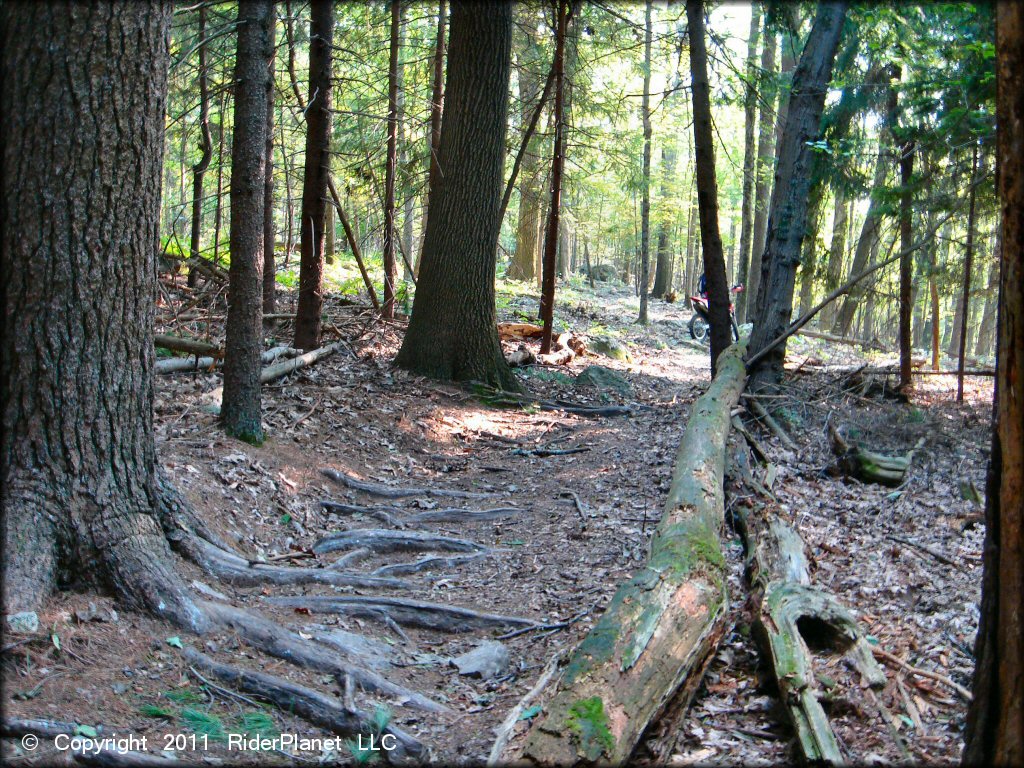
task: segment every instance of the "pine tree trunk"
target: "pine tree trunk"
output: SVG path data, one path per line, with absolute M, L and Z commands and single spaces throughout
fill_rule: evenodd
M 746 67 L 746 84 L 744 100 L 744 154 L 740 241 L 735 280 L 739 284 L 746 286 L 749 280 L 748 276 L 751 254 L 751 243 L 753 234 L 755 161 L 756 155 L 755 134 L 757 114 L 757 97 L 756 80 L 757 64 L 756 57 L 761 25 L 761 8 L 759 3 L 752 3 Z M 745 301 L 739 297 L 736 303 L 737 322 L 745 323 Z
M 444 81 L 446 46 L 447 0 L 440 0 L 439 5 L 432 73 L 433 82 L 431 99 L 429 144 L 430 160 L 428 179 L 428 203 L 426 207 L 429 214 L 429 196 L 439 181 L 440 171 L 438 160 L 444 103 Z
M 515 252 L 507 272 L 507 277 L 514 280 L 531 281 L 535 278 L 535 265 L 538 255 L 538 235 L 540 227 L 540 212 L 541 204 L 538 178 L 540 167 L 538 152 L 539 139 L 533 137 L 527 144 L 524 153 L 519 181 L 520 198 Z M 538 64 L 538 48 L 526 31 L 520 33 L 523 40 L 518 81 L 520 101 L 522 105 L 521 120 L 524 129 L 533 115 L 536 101 L 541 90 L 541 83 L 532 68 Z
M 914 258 L 911 249 L 913 245 L 912 206 L 912 193 L 910 188 L 913 174 L 915 146 L 913 140 L 908 140 L 901 148 L 899 167 L 901 176 L 900 215 L 900 242 L 899 325 L 898 330 L 900 361 L 900 390 L 912 387 L 912 335 L 911 318 L 913 306 L 912 291 Z
M 442 172 L 430 198 L 419 280 L 411 320 L 395 364 L 416 373 L 445 380 L 477 381 L 504 389 L 518 389 L 518 385 L 503 356 L 497 332 L 494 285 L 501 196 L 510 67 L 512 9 L 509 3 L 494 4 L 485 15 L 472 3 L 452 3 L 447 89 L 447 116 L 442 126 L 438 158 Z
M 650 194 L 651 140 L 652 131 L 650 111 L 651 54 L 652 40 L 652 0 L 647 0 L 645 7 L 645 34 L 643 71 L 644 75 L 641 114 L 643 129 L 643 143 L 641 213 L 640 264 L 639 274 L 640 304 L 638 322 L 644 325 L 648 324 L 648 299 L 650 259 Z
M 223 186 L 225 131 L 224 122 L 225 118 L 226 94 L 222 92 L 219 104 L 217 164 L 217 179 L 215 201 L 214 224 L 214 246 L 213 260 L 215 264 L 219 264 L 220 237 L 222 220 Z
M 984 307 L 975 350 L 975 355 L 979 357 L 991 355 L 993 349 L 993 337 L 996 321 L 996 308 L 998 301 L 999 264 L 1001 253 L 1001 245 L 998 241 L 998 232 L 995 257 L 991 260 L 990 265 Z
M 259 443 L 263 440 L 260 381 L 262 342 L 262 275 L 264 247 L 267 105 L 273 84 L 267 64 L 272 55 L 273 0 L 246 0 L 239 4 L 237 53 L 235 70 L 234 123 L 231 180 L 230 259 L 223 390 L 221 413 L 225 432 L 248 442 Z
M 757 354 L 786 331 L 790 323 L 796 269 L 800 258 L 800 246 L 806 230 L 813 152 L 809 144 L 820 136 L 820 122 L 839 38 L 846 15 L 847 3 L 842 1 L 819 6 L 806 44 L 794 73 L 787 117 L 782 137 L 777 182 L 772 194 L 767 240 L 763 257 L 753 330 L 750 342 L 752 354 Z M 784 342 L 764 356 L 751 375 L 751 385 L 755 390 L 775 384 L 781 378 L 785 349 Z
M 808 228 L 802 244 L 800 275 L 799 309 L 801 316 L 810 310 L 813 297 L 813 287 L 817 269 L 818 254 L 817 249 L 818 235 L 824 200 L 823 185 L 816 185 L 817 189 L 812 193 L 810 201 L 810 209 L 808 213 Z
M 401 22 L 401 0 L 391 0 L 390 48 L 388 78 L 388 116 L 387 149 L 385 173 L 383 251 L 384 286 L 382 311 L 381 316 L 385 319 L 393 319 L 395 311 L 395 286 L 397 278 L 396 246 L 395 241 L 397 233 L 395 213 L 396 206 L 395 193 L 399 120 L 398 113 L 399 44 Z
M 658 228 L 655 279 L 651 296 L 662 299 L 671 288 L 671 268 L 672 256 L 669 246 L 669 227 L 664 223 L 660 223 Z M 671 143 L 662 149 L 662 174 L 660 196 L 661 200 L 667 200 L 676 173 L 676 150 L 674 144 Z
M 976 223 L 976 181 L 978 173 L 978 147 L 976 142 L 973 147 L 970 182 L 969 203 L 963 278 L 963 289 L 960 310 L 961 320 L 958 330 L 958 342 L 957 357 L 958 361 L 957 392 L 957 402 L 961 403 L 963 399 L 963 383 L 968 333 L 968 325 L 974 244 Z
M 193 167 L 193 191 L 190 242 L 190 258 L 197 261 L 200 257 L 200 238 L 202 226 L 203 186 L 204 175 L 210 164 L 212 156 L 212 142 L 209 121 L 209 96 L 207 63 L 205 39 L 206 31 L 206 7 L 200 7 L 198 14 L 198 36 L 200 41 L 198 47 L 198 82 L 200 94 L 200 109 L 199 122 L 201 138 L 201 157 Z M 198 282 L 198 270 L 190 266 L 188 273 L 187 282 L 190 287 L 195 287 Z
M 848 220 L 852 202 L 847 203 L 844 190 L 838 185 L 835 191 L 835 205 L 832 229 L 832 236 L 825 276 L 824 290 L 826 295 L 839 287 L 842 274 L 842 267 L 846 251 Z M 822 309 L 820 324 L 821 329 L 830 329 L 833 325 L 835 314 L 835 302 L 831 302 Z
M 1024 379 L 1024 179 L 1019 148 L 1024 144 L 1024 103 L 1021 76 L 1024 71 L 1024 5 L 1006 2 L 996 5 L 997 133 L 998 192 L 1001 205 L 1001 259 L 994 410 L 995 420 L 986 494 L 984 572 L 972 702 L 968 712 L 963 759 L 964 765 L 1024 765 L 1024 616 L 1019 605 L 1024 589 L 1024 519 L 1024 393 L 1020 384 Z
M 130 604 L 198 629 L 198 614 L 178 576 L 155 512 L 159 501 L 153 422 L 153 344 L 155 259 L 159 230 L 170 6 L 127 3 L 90 4 L 6 3 L 0 6 L 0 78 L 0 132 L 3 136 L 2 254 L 0 269 L 5 301 L 0 353 L 2 428 L 0 434 L 0 506 L 4 510 L 3 556 L 4 611 L 36 610 L 52 588 L 79 579 L 103 583 Z M 88 103 L 98 119 L 82 121 L 81 104 Z
M 761 61 L 762 75 L 762 97 L 759 118 L 758 147 L 755 168 L 755 184 L 753 232 L 747 279 L 744 292 L 740 294 L 744 305 L 743 316 L 746 323 L 753 317 L 760 280 L 762 259 L 765 243 L 774 155 L 773 150 L 774 122 L 772 90 L 766 85 L 775 75 L 776 35 L 768 26 L 766 17 Z
M 715 375 L 719 356 L 732 344 L 732 332 L 729 308 L 729 292 L 722 244 L 718 226 L 718 192 L 715 171 L 714 137 L 711 119 L 710 88 L 707 70 L 707 57 L 704 24 L 704 8 L 702 0 L 687 0 L 686 8 L 690 38 L 690 63 L 692 87 L 694 141 L 696 160 L 696 182 L 704 268 L 709 302 L 711 373 Z
M 274 136 L 275 64 L 276 11 L 272 6 L 270 28 L 270 54 L 267 64 L 270 83 L 267 94 L 265 140 L 264 224 L 263 286 L 262 284 L 263 312 L 267 314 L 274 314 L 276 306 L 276 258 L 275 254 L 276 234 L 274 219 L 274 178 L 273 174 Z
M 296 313 L 294 346 L 305 351 L 319 347 L 323 298 L 324 237 L 326 204 L 330 159 L 330 128 L 332 49 L 334 18 L 332 0 L 311 0 L 310 50 L 309 55 L 309 102 L 306 107 L 306 126 L 305 165 L 300 218 L 300 267 L 298 301 Z

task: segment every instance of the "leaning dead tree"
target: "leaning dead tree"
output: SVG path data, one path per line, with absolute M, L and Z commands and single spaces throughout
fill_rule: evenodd
M 725 568 L 718 532 L 723 523 L 725 446 L 730 424 L 730 412 L 737 404 L 746 380 L 742 358 L 745 342 L 731 347 L 719 358 L 718 373 L 705 394 L 696 401 L 677 455 L 674 476 L 663 516 L 654 535 L 647 564 L 617 591 L 605 613 L 572 654 L 555 696 L 546 704 L 546 715 L 531 729 L 522 752 L 523 759 L 546 766 L 601 761 L 619 765 L 627 761 L 645 730 L 670 701 L 691 698 L 724 632 L 727 603 Z

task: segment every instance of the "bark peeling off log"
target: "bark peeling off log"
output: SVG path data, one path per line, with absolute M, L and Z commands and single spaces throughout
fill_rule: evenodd
M 547 715 L 533 726 L 521 755 L 532 763 L 566 765 L 601 761 L 617 765 L 627 761 L 644 731 L 670 701 L 690 700 L 724 631 L 727 602 L 724 559 L 717 534 L 724 516 L 724 457 L 732 407 L 736 406 L 745 382 L 744 342 L 727 350 L 719 359 L 718 373 L 707 391 L 694 405 L 676 460 L 675 471 L 664 514 L 651 543 L 651 553 L 646 565 L 616 592 L 607 610 L 570 658 L 558 691 L 546 707 Z

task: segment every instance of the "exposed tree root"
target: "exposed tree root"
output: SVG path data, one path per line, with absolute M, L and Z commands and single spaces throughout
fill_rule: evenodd
M 436 510 L 428 510 L 414 514 L 401 521 L 406 524 L 415 523 L 438 522 L 470 522 L 497 519 L 529 511 L 521 508 L 509 507 L 499 507 L 485 510 L 472 510 L 455 508 Z
M 416 496 L 427 496 L 461 498 L 489 498 L 497 495 L 493 493 L 469 492 L 465 491 L 429 487 L 413 488 L 402 488 L 358 480 L 345 473 L 329 468 L 320 470 L 324 476 L 343 487 L 351 488 L 368 494 L 386 498 L 402 498 Z
M 440 569 L 450 569 L 486 556 L 487 552 L 479 552 L 474 554 L 450 557 L 440 557 L 434 556 L 426 557 L 411 563 L 399 563 L 383 566 L 373 571 L 372 576 L 397 576 L 410 575 L 435 568 Z
M 342 515 L 359 514 L 376 518 L 393 527 L 401 527 L 401 523 L 397 521 L 394 515 L 402 513 L 400 509 L 393 507 L 369 507 L 354 505 L 327 500 L 320 501 L 321 507 L 330 513 Z
M 485 613 L 461 607 L 400 598 L 371 596 L 345 596 L 271 597 L 266 600 L 272 604 L 305 609 L 315 613 L 329 613 L 378 617 L 386 616 L 399 624 L 421 627 L 450 632 L 464 632 L 485 628 L 511 626 L 534 626 L 536 621 L 523 617 Z
M 351 709 L 319 692 L 270 675 L 241 667 L 223 664 L 198 651 L 186 647 L 181 653 L 192 664 L 249 694 L 265 699 L 282 709 L 339 735 L 351 735 L 372 733 L 375 729 L 372 716 L 358 710 Z M 394 735 L 396 748 L 391 753 L 392 758 L 421 757 L 426 752 L 423 744 L 406 732 L 388 725 L 382 732 Z
M 314 640 L 334 648 L 351 657 L 357 658 L 364 664 L 372 668 L 379 669 L 392 667 L 394 663 L 395 652 L 392 646 L 373 638 L 332 627 L 320 625 L 313 635 Z
M 345 659 L 335 651 L 328 652 L 315 643 L 306 640 L 257 614 L 224 604 L 203 601 L 200 606 L 217 623 L 236 632 L 249 644 L 269 654 L 286 660 L 298 666 L 311 668 L 334 675 L 340 679 L 350 677 L 354 683 L 368 690 L 380 692 L 395 697 L 402 702 L 423 710 L 434 712 L 451 712 L 448 708 L 416 692 L 387 680 L 377 673 L 362 667 Z
M 383 529 L 352 529 L 331 534 L 320 539 L 312 548 L 315 553 L 322 554 L 345 549 L 364 548 L 375 552 L 424 551 L 484 552 L 488 549 L 482 545 L 465 539 L 460 539 L 412 531 L 398 531 Z
M 234 553 L 220 548 L 197 537 L 186 536 L 180 541 L 190 558 L 208 573 L 224 581 L 241 586 L 255 586 L 268 584 L 283 585 L 296 585 L 317 583 L 338 586 L 376 587 L 397 589 L 410 588 L 412 584 L 397 579 L 340 572 L 334 568 L 303 568 L 253 563 Z

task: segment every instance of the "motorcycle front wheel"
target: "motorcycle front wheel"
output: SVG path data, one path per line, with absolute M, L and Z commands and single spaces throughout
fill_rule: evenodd
M 699 313 L 695 313 L 690 319 L 688 324 L 688 328 L 691 338 L 699 342 L 704 343 L 709 339 L 709 325 Z

